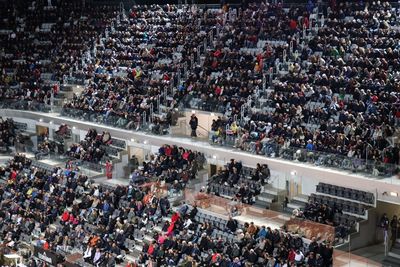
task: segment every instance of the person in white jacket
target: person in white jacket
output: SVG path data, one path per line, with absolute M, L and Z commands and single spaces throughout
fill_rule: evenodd
M 302 263 L 304 259 L 304 255 L 300 250 L 296 250 L 295 258 L 293 259 L 295 259 L 295 263 L 297 264 L 301 264 Z

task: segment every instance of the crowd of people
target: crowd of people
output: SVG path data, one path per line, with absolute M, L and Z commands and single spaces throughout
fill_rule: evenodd
M 210 179 L 207 190 L 208 193 L 213 193 L 219 196 L 224 195 L 233 198 L 234 201 L 239 201 L 250 205 L 254 203 L 254 198 L 261 193 L 262 187 L 267 184 L 271 174 L 270 170 L 267 164 L 262 165 L 258 162 L 255 169 L 247 168 L 244 171 L 241 163 L 231 158 L 231 161 L 226 165 L 225 169 L 221 169 Z
M 151 234 L 151 241 L 144 243 L 142 250 L 136 261 L 130 262 L 126 266 L 226 266 L 270 266 L 296 264 L 296 266 L 332 266 L 332 246 L 313 240 L 308 248 L 304 247 L 301 238 L 263 226 L 259 227 L 251 222 L 240 226 L 236 220 L 230 218 L 225 226 L 220 228 L 208 222 L 199 223 L 197 215 L 198 208 L 184 204 L 166 221 L 161 219 L 172 213 L 168 199 L 158 194 L 153 185 L 148 187 L 139 187 L 134 185 L 109 188 L 94 184 L 86 177 L 71 169 L 56 168 L 49 172 L 31 167 L 31 161 L 23 155 L 17 154 L 5 168 L 0 169 L 0 175 L 8 181 L 1 185 L 1 205 L 2 209 L 1 232 L 5 245 L 11 249 L 16 249 L 22 240 L 31 237 L 36 246 L 63 255 L 75 250 L 82 251 L 84 261 L 97 266 L 113 266 L 124 261 L 126 254 L 130 254 L 134 240 L 142 239 L 144 235 Z M 213 231 L 229 231 L 236 236 L 231 240 L 213 237 Z M 32 257 L 27 266 L 39 266 Z M 165 146 L 159 149 L 167 154 L 170 147 Z M 161 231 L 151 231 L 152 226 L 160 226 Z
M 107 146 L 112 143 L 111 136 L 109 132 L 105 131 L 99 135 L 95 129 L 89 129 L 86 135 L 84 140 L 77 144 L 72 144 L 70 148 L 65 152 L 70 158 L 74 158 L 79 160 L 91 162 L 95 163 L 99 163 L 103 158 L 107 154 L 103 146 Z
M 70 71 L 83 73 L 89 81 L 82 94 L 75 97 L 64 106 L 63 115 L 82 116 L 86 120 L 108 123 L 118 127 L 137 129 L 150 122 L 153 133 L 165 134 L 172 121 L 170 108 L 182 105 L 223 113 L 227 117 L 220 126 L 212 129 L 213 141 L 220 143 L 234 138 L 233 146 L 261 154 L 280 156 L 285 148 L 336 154 L 352 159 L 370 160 L 378 163 L 399 164 L 399 148 L 390 141 L 400 120 L 400 109 L 397 83 L 398 75 L 398 9 L 393 9 L 388 2 L 327 4 L 323 19 L 310 16 L 316 14 L 312 3 L 301 8 L 297 6 L 285 11 L 281 4 L 251 3 L 239 9 L 228 8 L 205 10 L 194 6 L 156 5 L 146 6 L 134 5 L 128 14 L 118 13 L 115 8 L 87 5 L 83 9 L 81 1 L 59 2 L 37 1 L 18 5 L 9 3 L 4 10 L 7 15 L 1 26 L 6 30 L 3 35 L 4 53 L 2 83 L 3 98 L 35 100 L 48 103 L 58 89 L 56 84 L 46 82 L 43 74 L 55 70 L 53 81 L 58 81 Z M 270 67 L 277 70 L 269 80 Z M 36 38 L 37 42 L 31 42 L 29 38 Z
M 138 266 L 145 264 L 152 266 L 233 266 L 237 267 L 246 266 L 332 266 L 333 247 L 328 243 L 324 244 L 313 239 L 308 247 L 304 248 L 302 239 L 277 229 L 273 230 L 269 227 L 258 227 L 252 222 L 240 226 L 236 220 L 230 217 L 225 226 L 216 226 L 209 222 L 199 222 L 196 215 L 200 212 L 196 206 L 190 208 L 185 203 L 171 218 L 170 222 L 165 223 L 161 232 L 154 233 L 153 240 L 149 245 L 145 245 L 137 261 Z M 214 232 L 220 230 L 234 234 L 234 239 L 215 237 Z
M 145 162 L 135 173 L 142 175 L 143 183 L 137 183 L 137 176 L 133 175 L 130 186 L 118 186 L 114 188 L 96 184 L 80 173 L 73 164 L 66 164 L 65 168 L 56 167 L 52 170 L 33 167 L 31 160 L 22 154 L 18 154 L 4 166 L 0 170 L 0 176 L 7 181 L 1 184 L 0 205 L 3 211 L 0 216 L 2 240 L 6 240 L 5 245 L 12 249 L 17 249 L 21 242 L 30 236 L 35 245 L 64 255 L 76 250 L 82 252 L 84 261 L 99 266 L 113 266 L 117 263 L 123 262 L 125 256 L 134 246 L 125 240 L 132 241 L 143 235 L 149 224 L 154 226 L 159 223 L 162 217 L 170 214 L 170 204 L 168 199 L 165 195 L 160 182 L 166 183 L 168 189 L 177 190 L 182 190 L 190 179 L 194 179 L 198 169 L 202 168 L 205 159 L 199 153 L 174 146 L 165 145 L 159 148 L 159 154 Z M 85 139 L 92 140 L 97 140 L 98 134 L 91 129 Z M 28 266 L 37 266 L 33 260 Z
M 16 126 L 15 128 L 14 122 L 12 118 L 8 118 L 4 119 L 5 118 L 0 117 L 0 148 L 4 150 L 5 152 L 9 151 L 9 147 L 14 145 L 14 143 L 16 140 L 16 135 L 17 137 L 16 130 Z
M 170 189 L 174 192 L 179 192 L 183 189 L 189 181 L 195 179 L 199 170 L 203 169 L 206 159 L 202 153 L 173 145 L 165 145 L 160 147 L 157 155 L 151 155 L 149 161 L 143 162 L 142 166 L 131 174 L 131 181 L 136 184 L 143 182 L 143 177 L 159 177 L 159 179 L 163 180 L 167 183 L 172 185 Z
M 180 9 L 175 5 L 158 5 L 142 6 L 136 5 L 131 8 L 129 15 L 120 15 L 115 26 L 107 35 L 104 42 L 97 45 L 97 52 L 93 60 L 96 62 L 96 67 L 91 74 L 93 78 L 82 94 L 65 105 L 64 114 L 82 114 L 86 119 L 112 123 L 116 126 L 131 129 L 140 129 L 143 125 L 143 116 L 153 119 L 153 114 L 161 114 L 160 105 L 173 108 L 181 97 L 179 92 L 185 90 L 184 86 L 179 84 L 186 70 L 194 65 L 192 58 L 197 60 L 199 43 L 203 49 L 203 42 L 207 38 L 207 34 L 215 19 L 211 14 L 191 6 L 184 6 Z M 171 120 L 166 111 L 163 116 L 155 117 L 155 125 L 170 124 Z M 166 92 L 175 97 L 168 99 Z M 178 87 L 175 92 L 171 91 Z
M 37 1 L 7 2 L 1 10 L 2 14 L 0 39 L 2 50 L 0 67 L 1 71 L 0 79 L 1 95 L 2 100 L 14 101 L 11 103 L 16 107 L 32 108 L 44 110 L 45 104 L 51 105 L 51 99 L 55 97 L 60 89 L 60 84 L 65 82 L 65 78 L 77 74 L 84 68 L 90 68 L 83 59 L 86 52 L 115 16 L 117 8 L 112 6 L 100 6 L 85 4 L 80 1 L 54 1 L 41 0 Z
M 7 246 L 14 250 L 18 247 L 24 235 L 30 236 L 36 246 L 42 247 L 46 250 L 69 253 L 74 248 L 84 252 L 84 260 L 98 266 L 115 266 L 115 262 L 122 262 L 124 253 L 120 250 L 128 250 L 125 246 L 125 238 L 134 239 L 134 232 L 146 225 L 147 216 L 154 218 L 168 213 L 169 207 L 168 199 L 158 198 L 151 193 L 149 188 L 126 187 L 118 186 L 111 190 L 95 184 L 85 176 L 80 174 L 73 169 L 55 168 L 51 171 L 42 170 L 31 166 L 31 160 L 18 153 L 4 168 L 0 169 L 0 175 L 8 182 L 1 185 L 1 205 L 2 209 L 1 220 L 2 238 Z M 37 266 L 32 260 L 28 266 Z
M 297 9 L 288 10 L 288 23 L 281 19 L 276 25 L 283 31 L 289 26 L 288 35 L 282 34 L 276 38 L 285 43 L 284 48 L 289 62 L 286 70 L 276 77 L 268 91 L 262 98 L 258 94 L 237 126 L 237 121 L 229 117 L 218 128 L 213 130 L 213 139 L 223 142 L 235 132 L 235 146 L 255 153 L 279 156 L 282 149 L 291 148 L 335 154 L 350 158 L 366 159 L 380 163 L 399 164 L 399 148 L 389 140 L 395 133 L 400 117 L 400 108 L 397 82 L 399 74 L 396 70 L 398 66 L 398 50 L 397 41 L 399 37 L 397 9 L 392 10 L 390 4 L 383 2 L 380 6 L 377 2 L 369 3 L 352 2 L 330 7 L 330 13 L 324 20 L 312 21 L 318 24 L 318 29 L 312 32 L 310 37 L 302 38 L 303 26 L 308 28 L 310 21 L 308 12 Z M 282 47 L 265 45 L 261 54 L 263 59 L 271 58 L 272 62 L 282 61 Z M 252 18 L 247 18 L 247 22 L 257 21 L 258 17 L 256 10 Z M 253 62 L 256 62 L 257 55 L 253 55 Z M 233 113 L 240 116 L 238 109 Z M 249 47 L 247 41 L 243 48 Z M 266 101 L 260 103 L 260 98 Z

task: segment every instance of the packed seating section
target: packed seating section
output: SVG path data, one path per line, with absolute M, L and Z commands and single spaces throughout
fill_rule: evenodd
M 235 20 L 227 20 L 218 12 L 206 12 L 186 6 L 180 10 L 175 6 L 134 6 L 128 16 L 120 15 L 115 21 L 115 9 L 90 7 L 79 13 L 80 1 L 49 7 L 44 1 L 37 1 L 32 5 L 7 7 L 19 13 L 2 21 L 2 73 L 0 85 L 3 99 L 19 100 L 10 107 L 32 109 L 35 102 L 50 104 L 51 98 L 57 94 L 59 83 L 72 73 L 81 72 L 90 80 L 83 93 L 65 105 L 64 115 L 80 116 L 87 120 L 108 123 L 128 129 L 139 129 L 147 118 L 164 130 L 171 124 L 170 107 L 175 108 L 182 102 L 184 106 L 225 113 L 212 127 L 211 143 L 230 143 L 236 147 L 256 153 L 321 164 L 327 159 L 325 152 L 351 159 L 372 160 L 378 163 L 399 164 L 399 149 L 388 142 L 399 124 L 400 112 L 398 85 L 398 17 L 387 3 L 363 5 L 355 2 L 332 8 L 329 14 L 310 37 L 302 37 L 302 27 L 309 28 L 311 10 L 293 9 L 287 11 L 276 5 L 252 4 L 242 11 Z M 146 228 L 147 218 L 142 218 L 141 204 L 131 201 L 134 196 L 138 202 L 144 202 L 145 195 L 135 197 L 143 191 L 132 188 L 100 189 L 90 185 L 83 176 L 75 177 L 73 171 L 52 170 L 35 162 L 31 163 L 18 155 L 3 173 L 10 183 L 3 187 L 9 198 L 19 182 L 22 187 L 55 188 L 66 190 L 62 198 L 58 200 L 55 195 L 25 188 L 43 201 L 34 202 L 32 209 L 40 210 L 46 197 L 72 207 L 72 211 L 60 210 L 48 218 L 39 214 L 42 225 L 46 226 L 57 220 L 58 213 L 63 212 L 59 228 L 65 234 L 75 229 L 85 237 L 85 230 L 108 231 L 99 226 L 78 227 L 82 215 L 77 216 L 70 189 L 90 190 L 103 213 L 96 214 L 94 223 L 108 225 L 106 203 L 113 202 L 121 218 L 140 214 L 136 228 Z M 316 191 L 331 196 L 312 194 L 310 204 L 302 214 L 305 218 L 346 228 L 338 233 L 344 237 L 375 200 L 371 193 L 323 184 L 319 184 Z M 139 176 L 166 175 L 165 182 L 185 181 L 196 173 L 198 153 L 165 146 L 153 164 L 149 162 L 131 177 L 134 182 Z M 181 251 L 173 254 L 154 245 L 162 235 L 158 235 L 138 259 L 144 262 L 170 260 L 175 264 L 185 261 L 236 261 L 235 257 L 225 255 L 215 247 L 213 253 L 200 253 L 201 257 L 181 256 L 189 253 Z M 210 235 L 228 244 L 236 239 L 233 233 L 224 232 L 224 219 L 200 213 L 191 218 L 179 213 L 173 228 L 179 236 L 189 220 L 211 222 L 212 226 L 198 226 L 190 237 L 203 239 L 201 232 L 207 232 L 207 227 L 216 228 Z M 85 249 L 86 261 L 111 260 L 125 254 L 120 250 L 132 241 L 112 242 L 91 235 L 87 240 L 96 244 Z M 249 247 L 246 255 L 239 254 L 239 261 L 262 265 L 269 261 L 284 261 L 296 251 L 287 251 L 291 247 L 286 240 L 276 253 Z M 228 178 L 210 185 L 210 191 L 240 197 L 244 203 L 249 190 L 239 196 L 229 188 L 232 184 L 243 182 L 257 194 L 260 180 L 232 179 L 233 169 L 228 171 Z M 73 157 L 98 163 L 104 154 L 117 155 L 119 150 L 105 144 L 95 146 L 103 154 L 86 156 L 76 152 L 77 145 L 69 151 Z M 152 221 L 159 219 L 158 208 L 165 213 L 167 205 L 156 197 L 145 208 Z M 191 59 L 199 56 L 198 45 L 206 42 L 210 31 L 217 36 L 203 53 L 204 60 L 199 67 Z M 54 235 L 50 233 L 39 245 L 67 245 L 74 241 L 66 239 L 52 240 Z M 267 87 L 263 89 L 268 71 L 278 65 L 278 74 Z M 25 205 L 25 193 L 17 195 L 22 200 L 17 203 L 2 200 L 2 208 Z M 120 198 L 129 202 L 133 210 L 118 210 Z M 322 261 L 330 261 L 329 248 L 321 246 Z M 320 217 L 319 209 L 333 209 L 328 218 Z M 18 176 L 18 171 L 35 177 L 34 181 Z M 92 250 L 99 244 L 113 253 Z M 119 228 L 124 229 L 125 222 L 111 218 Z M 93 197 L 81 192 L 76 195 L 93 201 Z M 162 117 L 162 107 L 161 102 L 167 107 L 167 113 Z M 96 37 L 101 33 L 107 36 L 105 42 Z M 271 245 L 275 240 L 258 239 Z M 303 256 L 299 265 L 312 258 Z M 64 177 L 68 179 L 61 181 L 52 177 Z M 93 145 L 93 140 L 89 140 L 88 151 Z M 26 218 L 38 215 L 36 210 Z M 41 170 L 35 173 L 30 166 Z M 97 60 L 91 62 L 90 53 Z M 386 170 L 377 170 L 387 176 Z M 84 47 L 94 42 L 94 47 Z
M 319 183 L 316 187 L 316 193 L 309 196 L 307 203 L 302 208 L 291 210 L 294 216 L 317 222 L 334 226 L 336 233 L 336 237 L 345 240 L 349 234 L 357 232 L 357 225 L 360 221 L 369 219 L 367 211 L 375 206 L 375 196 L 372 192 L 368 192 L 324 183 Z
M 218 173 L 211 178 L 208 184 L 207 192 L 210 193 L 227 198 L 238 199 L 236 200 L 252 205 L 255 200 L 254 198 L 262 192 L 264 184 L 267 183 L 270 176 L 270 171 L 267 165 L 257 164 L 256 168 L 243 167 L 240 162 L 236 162 L 235 160 L 231 160 L 231 162 L 226 166 L 224 170 L 220 169 Z
M 1 56 L 1 62 L 0 67 L 2 71 L 0 82 L 2 107 L 30 110 L 48 111 L 50 106 L 60 90 L 60 85 L 79 74 L 82 76 L 85 70 L 89 71 L 94 67 L 86 61 L 87 51 L 116 15 L 116 7 L 110 6 L 106 7 L 89 5 L 83 6 L 82 1 L 60 1 L 51 3 L 41 0 L 37 1 L 7 2 L 5 7 L 1 9 L 3 14 L 0 29 L 0 42 L 3 49 Z
M 167 190 L 182 190 L 193 177 L 188 177 L 183 173 L 188 172 L 195 176 L 195 170 L 204 164 L 204 157 L 198 153 L 182 148 L 165 145 L 159 148 L 159 153 L 135 171 L 129 186 L 114 186 L 103 184 L 96 184 L 72 165 L 66 164 L 65 168 L 56 167 L 28 158 L 22 154 L 16 154 L 5 167 L 0 168 L 0 175 L 4 180 L 0 183 L 3 193 L 1 202 L 3 223 L 0 233 L 8 248 L 17 249 L 24 242 L 53 251 L 62 256 L 79 251 L 84 255 L 81 264 L 116 264 L 132 260 L 131 254 L 137 255 L 135 262 L 131 262 L 132 266 L 140 266 L 154 262 L 178 265 L 187 262 L 197 262 L 200 266 L 225 262 L 256 266 L 264 266 L 269 262 L 295 262 L 300 265 L 311 264 L 316 260 L 329 264 L 332 260 L 332 246 L 313 241 L 309 246 L 304 245 L 302 238 L 280 230 L 256 226 L 252 223 L 239 222 L 232 218 L 223 216 L 186 204 L 179 205 L 177 209 L 172 210 L 168 198 L 163 196 L 163 187 L 160 182 L 168 183 Z M 239 168 L 241 172 L 250 175 L 256 175 L 255 171 L 246 167 L 241 167 L 240 163 L 232 161 L 226 168 L 233 170 Z M 9 229 L 17 225 L 19 234 L 11 235 Z M 139 176 L 145 177 L 139 183 Z M 179 250 L 173 244 L 179 244 Z
M 4 10 L 6 19 L 2 23 L 1 40 L 5 48 L 2 58 L 2 85 L 3 99 L 19 99 L 13 104 L 6 103 L 7 107 L 30 109 L 38 102 L 48 103 L 58 90 L 60 80 L 72 73 L 81 72 L 89 81 L 82 94 L 65 105 L 63 114 L 131 129 L 150 128 L 155 134 L 166 134 L 172 121 L 172 111 L 181 105 L 222 112 L 227 119 L 211 132 L 213 142 L 226 143 L 256 153 L 293 159 L 385 176 L 394 174 L 399 161 L 399 148 L 390 141 L 399 122 L 400 110 L 397 86 L 398 72 L 397 45 L 399 23 L 397 18 L 398 10 L 387 3 L 341 3 L 337 5 L 327 5 L 318 13 L 313 5 L 285 9 L 279 5 L 252 2 L 240 10 L 230 9 L 203 10 L 193 6 L 133 6 L 128 14 L 124 14 L 111 7 L 95 7 L 89 4 L 83 8 L 81 1 L 66 2 L 50 5 L 45 0 L 32 3 L 10 4 Z M 344 160 L 336 162 L 329 154 L 335 154 Z M 50 70 L 56 71 L 48 78 Z

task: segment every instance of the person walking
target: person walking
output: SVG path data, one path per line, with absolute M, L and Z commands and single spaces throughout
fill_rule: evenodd
M 196 132 L 198 125 L 198 118 L 194 115 L 196 114 L 192 114 L 191 117 L 190 121 L 189 122 L 191 129 L 191 136 L 192 138 L 197 137 L 197 133 Z

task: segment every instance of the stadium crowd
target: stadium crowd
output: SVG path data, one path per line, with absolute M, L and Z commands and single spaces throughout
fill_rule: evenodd
M 116 126 L 131 129 L 139 129 L 142 125 L 143 117 L 148 118 L 152 117 L 154 113 L 160 113 L 159 104 L 163 104 L 168 107 L 174 107 L 180 98 L 177 92 L 172 100 L 168 100 L 166 92 L 171 93 L 174 87 L 178 87 L 177 91 L 185 90 L 184 86 L 179 84 L 180 80 L 187 69 L 194 65 L 192 58 L 197 58 L 199 44 L 203 44 L 209 30 L 214 25 L 212 21 L 216 19 L 209 13 L 203 14 L 203 10 L 185 6 L 181 9 L 174 5 L 161 6 L 157 5 L 149 6 L 132 6 L 129 16 L 120 16 L 119 21 L 104 43 L 99 44 L 95 58 L 96 64 L 91 82 L 85 89 L 81 95 L 65 105 L 64 112 L 70 115 L 79 114 L 86 119 L 112 123 Z M 165 116 L 157 117 L 156 122 L 171 124 L 166 112 Z
M 16 131 L 16 127 L 12 118 L 8 118 L 4 119 L 5 118 L 0 117 L 0 149 L 7 152 L 9 151 L 9 147 L 14 145 L 15 140 L 17 136 Z
M 257 153 L 278 156 L 281 149 L 294 148 L 337 154 L 350 158 L 357 158 L 399 165 L 399 148 L 392 145 L 388 138 L 393 136 L 399 123 L 400 109 L 398 90 L 398 55 L 399 23 L 398 18 L 386 1 L 380 6 L 376 2 L 362 4 L 358 2 L 342 3 L 331 11 L 322 24 L 320 17 L 318 29 L 305 39 L 300 39 L 303 43 L 299 44 L 297 40 L 302 36 L 303 25 L 307 28 L 310 14 L 304 13 L 301 17 L 289 10 L 289 23 L 279 23 L 283 31 L 290 24 L 291 30 L 288 37 L 284 34 L 280 35 L 289 61 L 280 73 L 264 96 L 260 97 L 260 93 L 256 94 L 246 113 L 241 114 L 239 108 L 233 108 L 233 114 L 246 116 L 238 121 L 229 116 L 217 122 L 213 131 L 212 142 L 221 143 L 235 135 L 234 146 Z M 256 73 L 257 58 L 263 58 L 264 62 L 270 60 L 277 65 L 284 65 L 282 61 L 282 50 L 280 46 L 271 46 L 267 44 L 263 49 L 256 49 L 262 53 L 253 55 L 254 69 L 252 73 Z M 259 17 L 256 12 L 262 12 L 262 7 L 246 20 L 246 25 L 257 22 Z M 246 42 L 240 45 L 235 48 L 250 51 L 251 44 Z M 221 40 L 229 39 L 222 32 Z M 291 53 L 290 42 L 293 50 L 299 53 Z M 271 66 L 267 64 L 263 68 Z
M 332 247 L 328 244 L 313 241 L 308 248 L 304 247 L 300 237 L 266 227 L 258 227 L 251 223 L 239 224 L 235 219 L 229 218 L 225 225 L 218 225 L 199 219 L 200 208 L 183 204 L 174 213 L 167 197 L 163 196 L 162 181 L 168 184 L 167 189 L 177 191 L 182 190 L 188 181 L 195 178 L 196 170 L 202 166 L 204 158 L 196 152 L 168 145 L 161 146 L 157 156 L 144 163 L 132 176 L 131 185 L 111 187 L 95 184 L 67 163 L 65 168 L 43 169 L 35 164 L 23 154 L 18 154 L 4 167 L 0 168 L 0 176 L 7 181 L 1 184 L 0 206 L 2 207 L 0 233 L 8 249 L 16 249 L 24 242 L 31 242 L 42 249 L 56 252 L 60 255 L 66 255 L 72 251 L 81 251 L 85 262 L 99 266 L 111 266 L 126 261 L 126 255 L 132 253 L 137 240 L 146 240 L 146 236 L 150 236 L 150 240 L 144 242 L 136 262 L 130 262 L 127 266 L 160 266 L 164 264 L 171 266 L 231 266 L 273 266 L 277 264 L 294 263 L 298 266 L 330 266 L 332 259 Z M 228 231 L 230 238 L 216 237 L 215 232 Z M 240 168 L 240 163 L 232 161 L 228 168 L 233 169 Z M 29 266 L 40 266 L 32 258 Z M 162 230 L 154 231 L 157 226 Z
M 109 132 L 104 132 L 99 135 L 95 129 L 89 129 L 86 135 L 84 140 L 83 140 L 78 144 L 72 144 L 70 148 L 67 150 L 66 154 L 71 158 L 79 159 L 79 160 L 91 162 L 98 163 L 102 160 L 103 156 L 106 155 L 105 147 L 103 146 L 107 146 L 112 143 L 111 136 Z
M 16 104 L 15 108 L 21 107 L 45 110 L 43 104 L 51 105 L 51 99 L 56 96 L 60 89 L 60 83 L 64 82 L 66 78 L 81 72 L 84 68 L 90 69 L 94 67 L 85 63 L 86 52 L 110 23 L 116 15 L 116 8 L 112 6 L 107 7 L 91 5 L 83 6 L 82 1 L 52 1 L 41 0 L 37 1 L 7 2 L 1 11 L 0 40 L 2 51 L 0 67 L 1 71 L 0 81 L 2 101 L 8 100 L 8 104 Z
M 281 5 L 254 3 L 235 13 L 235 19 L 228 10 L 208 11 L 189 6 L 133 6 L 128 15 L 118 14 L 115 8 L 82 6 L 82 1 L 61 1 L 56 4 L 45 0 L 19 4 L 9 3 L 1 12 L 5 19 L 1 21 L 1 98 L 15 100 L 30 106 L 34 102 L 49 104 L 59 90 L 59 84 L 74 73 L 80 73 L 89 81 L 81 95 L 77 95 L 64 106 L 63 114 L 82 117 L 86 120 L 108 123 L 128 129 L 140 129 L 146 120 L 151 120 L 153 133 L 165 133 L 172 120 L 171 109 L 182 105 L 223 113 L 212 125 L 211 142 L 221 144 L 228 143 L 238 148 L 260 154 L 279 156 L 289 149 L 303 149 L 309 156 L 320 152 L 340 155 L 344 157 L 398 165 L 400 161 L 400 149 L 390 141 L 400 123 L 399 66 L 399 13 L 386 2 L 361 3 L 354 1 L 331 5 L 323 20 L 312 18 L 313 8 L 291 8 L 286 12 Z M 2 234 L 12 248 L 23 233 L 28 234 L 37 228 L 43 234 L 37 244 L 47 249 L 78 246 L 84 253 L 85 261 L 95 264 L 111 265 L 123 258 L 127 247 L 126 239 L 135 239 L 137 230 L 161 223 L 160 219 L 170 212 L 168 200 L 157 196 L 149 189 L 139 189 L 140 183 L 154 177 L 172 185 L 172 190 L 181 191 L 203 165 L 204 157 L 199 153 L 165 144 L 158 153 L 131 175 L 133 186 L 121 187 L 111 190 L 92 185 L 86 178 L 72 170 L 58 168 L 50 172 L 32 167 L 30 161 L 18 154 L 1 173 L 8 183 L 1 186 Z M 157 265 L 168 264 L 235 266 L 273 266 L 287 264 L 330 267 L 332 254 L 330 245 L 317 245 L 307 249 L 291 243 L 291 235 L 249 225 L 239 230 L 230 219 L 228 229 L 237 235 L 237 240 L 211 239 L 215 226 L 196 222 L 196 210 L 184 206 L 163 229 L 164 234 L 156 234 L 152 243 L 143 249 L 137 264 Z M 101 135 L 91 129 L 83 142 L 71 147 L 66 153 L 73 158 L 98 163 L 106 153 L 104 146 L 111 144 L 111 135 L 106 132 Z M 270 175 L 261 165 L 251 176 L 252 183 L 239 185 L 234 196 L 249 204 Z M 234 163 L 216 177 L 215 183 L 232 187 L 240 181 L 241 167 Z M 306 210 L 306 218 L 332 224 L 332 213 L 323 206 Z M 6 120 L 0 123 L 1 141 L 10 146 L 14 134 Z M 36 155 L 38 159 L 49 152 L 45 142 L 43 147 Z M 271 69 L 275 72 L 272 83 L 266 81 Z M 58 230 L 50 230 L 50 224 Z
M 310 19 L 310 8 L 293 8 L 286 12 L 279 6 L 260 4 L 251 4 L 237 15 L 237 19 L 226 19 L 218 13 L 212 19 L 208 11 L 204 17 L 201 10 L 186 8 L 174 14 L 175 6 L 133 7 L 129 17 L 121 17 L 118 25 L 96 54 L 99 61 L 112 58 L 111 66 L 98 65 L 92 82 L 81 96 L 66 105 L 64 111 L 68 114 L 80 115 L 86 119 L 113 123 L 114 126 L 139 129 L 143 121 L 143 112 L 154 120 L 155 133 L 164 133 L 171 122 L 170 112 L 160 117 L 152 117 L 160 103 L 168 102 L 164 92 L 169 92 L 171 83 L 177 89 L 171 105 L 175 107 L 180 99 L 185 106 L 220 111 L 227 117 L 212 129 L 212 141 L 218 143 L 223 143 L 230 138 L 236 147 L 256 153 L 279 156 L 284 148 L 339 154 L 345 157 L 395 164 L 399 163 L 399 149 L 386 139 L 394 135 L 400 114 L 396 87 L 397 71 L 388 76 L 391 69 L 396 69 L 398 50 L 395 43 L 398 21 L 385 1 L 383 12 L 373 3 L 367 6 L 357 3 L 341 3 L 339 7 L 330 7 L 331 11 L 324 21 L 318 20 L 318 29 L 302 37 L 302 29 L 317 21 Z M 211 29 L 215 36 L 211 46 L 204 54 L 202 65 L 192 64 L 191 58 L 197 56 L 196 42 L 183 41 L 180 34 L 170 34 L 168 38 L 175 38 L 173 47 L 165 47 L 163 34 L 157 32 L 165 22 L 170 32 L 181 32 L 181 25 L 188 19 L 201 22 L 189 32 L 195 36 L 186 40 L 197 40 L 199 44 L 207 38 L 206 33 Z M 278 75 L 265 93 L 263 88 L 264 76 L 275 65 L 280 66 Z M 124 30 L 137 21 L 145 23 L 146 27 Z M 138 44 L 135 52 L 125 43 L 134 38 Z M 354 35 L 362 39 L 369 48 L 361 48 L 362 44 L 352 41 Z M 188 67 L 186 80 L 176 80 L 183 72 L 185 63 Z M 156 18 L 147 21 L 148 14 L 158 14 Z M 148 28 L 156 29 L 154 35 L 148 36 Z M 284 56 L 291 61 L 285 65 L 282 59 Z M 240 112 L 243 105 L 247 106 L 246 112 Z M 354 25 L 359 31 L 349 31 Z M 340 37 L 334 37 L 335 32 L 341 32 Z M 360 65 L 360 58 L 368 63 Z M 138 89 L 148 87 L 144 92 Z M 165 66 L 174 67 L 170 71 Z M 368 124 L 374 127 L 363 127 Z

